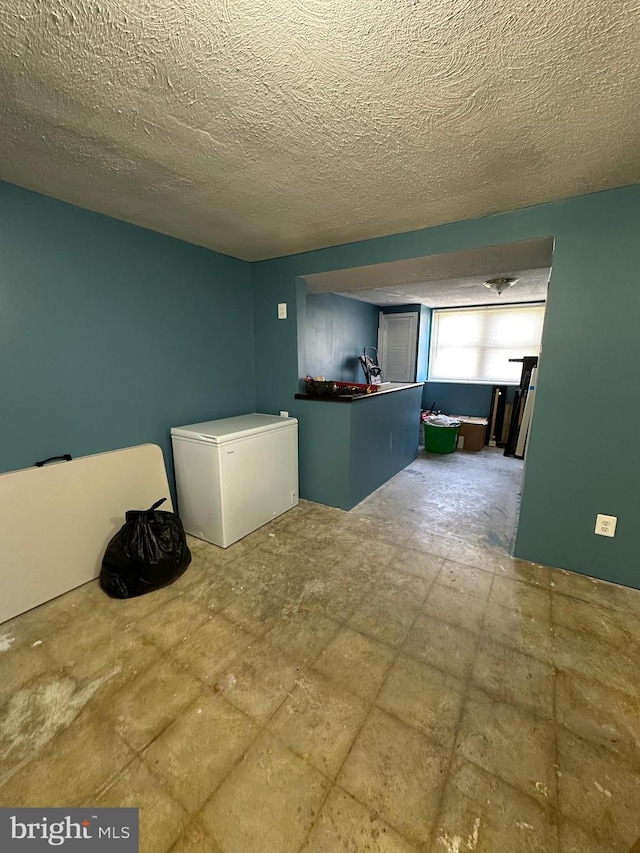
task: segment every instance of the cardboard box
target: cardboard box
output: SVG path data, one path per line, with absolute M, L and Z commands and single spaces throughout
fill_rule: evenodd
M 452 415 L 455 418 L 461 421 L 458 437 L 457 449 L 472 451 L 481 451 L 485 444 L 485 439 L 488 422 L 486 418 Z

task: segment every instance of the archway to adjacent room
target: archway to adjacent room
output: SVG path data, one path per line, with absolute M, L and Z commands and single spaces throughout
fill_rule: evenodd
M 424 448 L 424 428 L 415 424 L 419 448 L 416 460 L 360 503 L 352 511 L 385 522 L 414 528 L 414 536 L 432 540 L 435 549 L 441 536 L 448 545 L 452 540 L 511 553 L 515 539 L 534 394 L 528 389 L 538 381 L 531 370 L 540 356 L 543 322 L 552 267 L 553 237 L 304 276 L 307 285 L 305 373 L 351 382 L 365 381 L 358 357 L 364 347 L 376 347 L 384 381 L 424 381 L 421 407 L 464 419 L 453 453 L 437 453 Z

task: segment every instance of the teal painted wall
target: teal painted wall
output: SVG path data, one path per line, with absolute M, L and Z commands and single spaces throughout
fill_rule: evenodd
M 431 324 L 431 310 L 426 306 L 420 304 L 419 319 L 417 359 L 417 364 L 416 381 L 421 382 L 426 381 L 428 374 L 429 348 L 430 344 Z
M 309 400 L 295 402 L 295 413 L 299 423 L 300 497 L 317 502 L 349 510 L 416 458 L 418 447 L 418 428 L 421 388 L 417 387 L 389 394 L 381 394 L 353 403 L 338 403 Z
M 422 389 L 418 387 L 386 394 L 374 395 L 374 399 L 367 399 L 351 404 L 351 419 L 349 509 L 354 506 L 408 465 L 416 458 L 418 450 L 420 401 Z
M 423 388 L 422 403 L 423 409 L 428 409 L 435 400 L 436 408 L 448 414 L 468 415 L 478 417 L 488 417 L 490 413 L 490 406 L 493 386 L 480 384 L 433 382 L 426 382 Z M 512 402 L 515 394 L 515 386 L 507 388 L 507 402 Z
M 308 294 L 307 301 L 306 369 L 301 365 L 301 374 L 322 375 L 327 379 L 350 382 L 365 382 L 365 377 L 358 359 L 365 346 L 377 347 L 378 319 L 379 308 L 371 304 L 333 294 Z
M 66 452 L 80 456 L 147 442 L 162 446 L 170 475 L 172 471 L 169 431 L 172 426 L 251 411 L 255 408 L 254 359 L 250 264 L 194 246 L 3 183 L 0 190 L 0 471 L 19 469 L 48 456 Z
M 352 507 L 350 491 L 351 404 L 322 402 L 313 400 L 297 401 L 295 414 L 298 419 L 299 457 L 299 493 L 301 498 L 348 510 Z
M 521 557 L 640 587 L 635 531 L 640 505 L 638 486 L 640 464 L 634 464 L 633 447 L 622 437 L 612 440 L 593 410 L 619 412 L 622 400 L 624 423 L 635 424 L 640 416 L 640 397 L 628 386 L 640 348 L 640 288 L 638 284 L 640 265 L 640 185 L 511 212 L 253 264 L 257 386 L 258 407 L 266 412 L 293 408 L 292 398 L 297 388 L 298 276 L 344 268 L 549 236 L 556 237 L 552 279 L 549 292 L 535 414 L 533 419 L 516 552 Z M 615 539 L 598 538 L 593 531 L 597 512 L 619 516 L 618 530 Z M 289 301 L 292 310 L 287 321 L 276 321 L 276 302 Z

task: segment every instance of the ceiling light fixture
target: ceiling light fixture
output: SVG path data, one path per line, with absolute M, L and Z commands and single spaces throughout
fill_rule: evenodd
M 495 277 L 484 282 L 484 286 L 490 289 L 499 295 L 516 283 L 517 279 L 510 277 Z

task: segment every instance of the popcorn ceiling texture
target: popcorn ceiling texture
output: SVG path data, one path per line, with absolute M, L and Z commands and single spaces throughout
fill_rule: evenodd
M 636 0 L 527 0 L 227 0 L 4 0 L 0 8 L 1 176 L 17 184 L 248 260 L 269 257 L 481 215 L 640 181 L 640 66 L 637 60 L 640 24 Z

